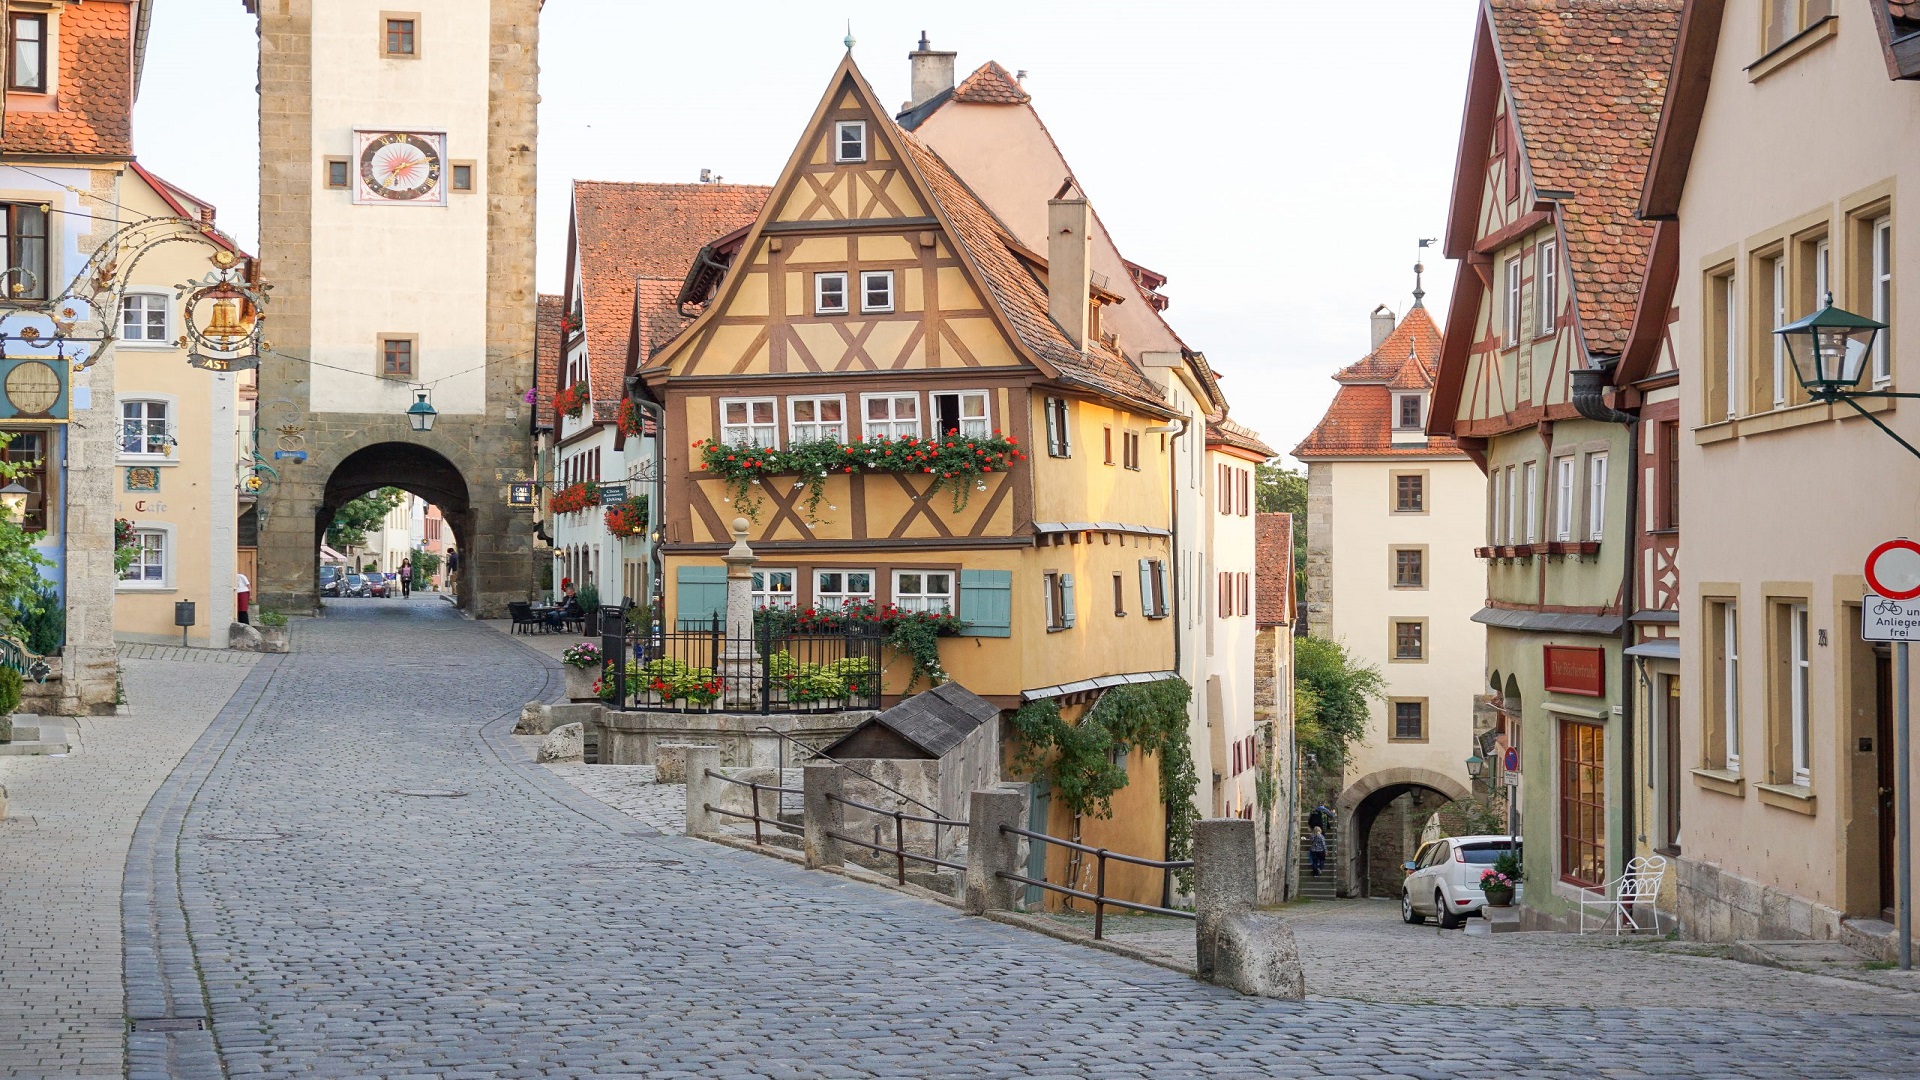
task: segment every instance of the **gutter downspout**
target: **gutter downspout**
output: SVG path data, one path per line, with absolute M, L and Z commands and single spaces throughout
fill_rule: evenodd
M 1625 425 L 1629 436 L 1625 522 L 1626 544 L 1623 560 L 1621 591 L 1622 608 L 1620 683 L 1622 717 L 1621 736 L 1621 835 L 1622 869 L 1634 856 L 1636 829 L 1635 799 L 1639 791 L 1635 784 L 1636 749 L 1635 666 L 1625 651 L 1633 647 L 1634 628 L 1630 618 L 1636 587 L 1639 486 L 1640 419 L 1636 414 L 1616 409 L 1606 403 L 1604 395 L 1615 368 L 1611 365 L 1572 371 L 1572 402 L 1580 416 L 1600 422 Z

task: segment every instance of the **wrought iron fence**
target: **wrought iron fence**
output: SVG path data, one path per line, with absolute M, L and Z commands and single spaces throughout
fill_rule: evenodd
M 624 662 L 624 679 L 611 669 L 602 697 L 617 709 L 685 712 L 772 713 L 826 713 L 880 707 L 883 636 L 867 632 L 799 633 L 779 631 L 763 625 L 747 636 L 730 635 L 723 621 L 716 618 L 708 628 L 655 632 L 635 642 L 633 659 Z
M 970 822 L 931 816 L 912 815 L 899 810 L 889 810 L 828 793 L 827 800 L 893 821 L 893 846 L 888 847 L 838 832 L 827 832 L 833 838 L 884 855 L 892 856 L 896 864 L 897 883 L 906 884 L 906 861 L 913 860 L 963 872 L 967 869 L 966 864 L 941 858 L 941 830 L 954 828 L 967 829 Z M 929 856 L 912 851 L 907 843 L 905 826 L 907 822 L 933 826 L 933 854 Z

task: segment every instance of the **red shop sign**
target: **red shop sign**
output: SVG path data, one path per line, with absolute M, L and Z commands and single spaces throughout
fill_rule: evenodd
M 1604 696 L 1605 662 L 1605 649 L 1598 647 L 1579 647 L 1559 645 L 1544 645 L 1543 653 L 1545 675 L 1544 686 L 1549 691 L 1594 697 Z

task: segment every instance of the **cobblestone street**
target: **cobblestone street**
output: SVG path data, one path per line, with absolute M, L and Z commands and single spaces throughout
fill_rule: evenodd
M 147 806 L 127 857 L 126 1011 L 142 1021 L 211 1017 L 211 1031 L 134 1032 L 128 1042 L 132 1076 L 406 1077 L 765 1076 L 1883 1076 L 1900 1074 L 1920 1034 L 1913 996 L 1696 957 L 1643 956 L 1578 946 L 1496 946 L 1370 921 L 1333 929 L 1355 943 L 1341 972 L 1315 961 L 1306 1003 L 1251 1000 L 1136 961 L 962 915 L 942 905 L 651 828 L 670 801 L 637 770 L 582 778 L 605 802 L 532 761 L 510 732 L 523 702 L 556 693 L 559 671 L 548 659 L 432 600 L 345 603 L 296 628 L 295 653 L 253 667 L 129 660 L 134 716 L 160 721 L 156 701 L 206 701 L 215 717 Z M 59 976 L 71 949 L 117 945 L 110 923 L 62 915 L 45 923 L 63 948 L 7 955 L 12 994 Z M 45 832 L 45 821 L 10 840 L 0 886 L 17 909 Z M 1488 1007 L 1492 985 L 1558 979 L 1582 990 L 1557 996 L 1563 1007 Z M 88 722 L 74 758 L 25 768 L 109 770 L 115 757 Z M 93 1075 L 118 1075 L 97 1016 L 84 1043 Z M 1347 906 L 1300 920 L 1303 938 L 1318 924 L 1379 914 Z M 110 972 L 86 977 L 95 1010 L 112 996 Z M 80 1068 L 20 1071 L 10 1075 L 86 1076 Z M 80 893 L 38 903 L 86 906 Z M 164 749 L 131 754 L 170 764 Z M 1358 993 L 1377 974 L 1382 993 Z

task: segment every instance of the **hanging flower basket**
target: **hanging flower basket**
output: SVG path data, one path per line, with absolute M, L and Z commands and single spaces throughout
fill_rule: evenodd
M 623 437 L 641 437 L 644 433 L 644 419 L 642 413 L 631 398 L 623 398 L 619 406 L 617 418 L 617 429 Z
M 556 514 L 574 513 L 585 510 L 597 504 L 599 500 L 599 485 L 591 480 L 570 485 L 555 493 L 549 501 L 549 508 Z
M 938 438 L 881 439 L 849 443 L 829 440 L 791 444 L 785 449 L 730 444 L 702 439 L 692 444 L 704 472 L 725 478 L 732 501 L 748 516 L 757 520 L 758 500 L 749 497 L 751 487 L 775 476 L 797 476 L 794 486 L 808 487 L 806 509 L 813 516 L 824 497 L 826 480 L 832 474 L 887 472 L 926 478 L 929 493 L 943 489 L 950 491 L 954 513 L 964 510 L 974 491 L 984 489 L 986 474 L 1009 471 L 1027 456 L 1014 437 L 1003 436 L 997 429 L 990 436 L 964 436 L 955 431 Z
M 553 407 L 559 412 L 569 417 L 578 418 L 590 400 L 590 395 L 584 383 L 575 383 L 557 392 L 553 399 Z
M 649 510 L 647 496 L 634 496 L 608 508 L 604 516 L 606 527 L 610 534 L 618 537 L 643 536 L 648 528 Z

